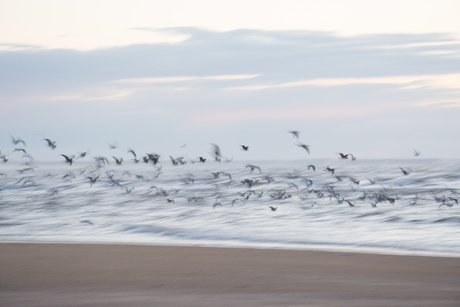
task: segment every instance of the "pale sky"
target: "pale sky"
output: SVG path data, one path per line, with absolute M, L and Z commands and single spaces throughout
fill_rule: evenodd
M 0 7 L 0 151 L 12 160 L 21 160 L 10 140 L 10 135 L 23 137 L 36 159 L 59 160 L 61 153 L 73 154 L 90 148 L 94 154 L 109 154 L 106 143 L 117 141 L 120 145 L 118 155 L 127 157 L 127 147 L 144 153 L 157 152 L 163 156 L 188 154 L 192 159 L 209 153 L 209 143 L 218 143 L 226 155 L 240 160 L 334 158 L 338 152 L 351 152 L 362 158 L 412 158 L 413 149 L 420 150 L 423 158 L 459 158 L 460 134 L 460 1 L 403 0 L 395 1 L 157 1 L 2 1 Z M 301 130 L 300 142 L 311 145 L 310 157 L 298 147 L 288 130 Z M 44 137 L 56 140 L 58 148 L 51 153 L 44 145 Z M 240 144 L 250 145 L 249 152 L 240 152 Z

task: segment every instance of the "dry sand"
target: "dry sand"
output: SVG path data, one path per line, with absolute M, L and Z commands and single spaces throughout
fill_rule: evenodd
M 73 244 L 42 244 L 0 243 L 0 306 L 160 306 L 377 306 L 460 306 L 460 258 L 379 255 L 352 253 L 233 248 L 183 247 L 120 245 Z

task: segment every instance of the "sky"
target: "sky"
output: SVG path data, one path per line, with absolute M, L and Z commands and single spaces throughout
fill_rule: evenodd
M 11 141 L 11 136 L 22 138 L 27 144 L 25 148 L 36 160 L 62 161 L 61 154 L 72 155 L 89 149 L 92 155 L 120 156 L 129 159 L 128 149 L 133 149 L 140 155 L 155 152 L 167 160 L 169 155 L 196 159 L 200 156 L 211 158 L 211 143 L 218 144 L 224 156 L 238 160 L 306 160 L 320 158 L 336 158 L 339 152 L 352 153 L 360 159 L 414 158 L 414 149 L 422 152 L 418 158 L 459 158 L 460 141 L 460 0 L 343 1 L 167 1 L 14 1 L 2 0 L 0 4 L 0 151 L 12 161 L 24 160 Z M 47 147 L 44 137 L 56 141 L 57 147 L 54 151 Z M 300 147 L 299 143 L 310 145 L 310 155 Z M 300 131 L 299 141 L 290 134 L 291 130 Z M 116 142 L 119 147 L 110 151 L 108 145 Z M 249 145 L 249 151 L 242 151 L 240 145 Z

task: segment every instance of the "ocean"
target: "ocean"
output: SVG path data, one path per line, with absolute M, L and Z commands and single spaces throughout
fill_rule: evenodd
M 36 162 L 30 165 L 9 162 L 0 164 L 0 242 L 29 242 L 106 243 L 302 249 L 421 255 L 460 256 L 460 160 L 424 160 L 417 157 L 405 160 L 363 160 L 337 159 L 331 160 L 198 162 L 175 165 L 163 158 L 158 164 L 126 161 L 121 164 L 97 162 L 88 157 L 72 164 Z

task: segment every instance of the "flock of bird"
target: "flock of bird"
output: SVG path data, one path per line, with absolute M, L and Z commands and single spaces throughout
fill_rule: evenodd
M 303 169 L 292 172 L 264 172 L 260 166 L 252 164 L 245 165 L 244 170 L 238 170 L 238 179 L 228 171 L 214 171 L 203 177 L 197 177 L 190 173 L 178 176 L 173 182 L 181 186 L 175 188 L 165 189 L 158 184 L 164 176 L 163 169 L 164 162 L 159 154 L 151 153 L 140 156 L 131 148 L 126 152 L 130 155 L 133 164 L 143 163 L 153 166 L 148 172 L 133 174 L 129 171 L 113 170 L 108 158 L 103 156 L 92 156 L 93 163 L 84 168 L 73 169 L 62 175 L 61 180 L 80 180 L 87 183 L 90 189 L 98 183 L 110 188 L 120 188 L 126 195 L 140 189 L 133 184 L 142 183 L 138 186 L 145 190 L 141 193 L 155 196 L 166 203 L 173 204 L 177 202 L 210 204 L 215 208 L 227 205 L 232 207 L 238 203 L 246 203 L 254 199 L 270 202 L 268 208 L 272 211 L 278 210 L 277 202 L 281 203 L 286 200 L 296 198 L 300 201 L 310 201 L 312 207 L 322 201 L 352 207 L 366 205 L 376 207 L 384 203 L 394 205 L 402 200 L 409 205 L 415 205 L 422 199 L 435 201 L 441 207 L 451 207 L 458 204 L 457 190 L 446 187 L 442 196 L 432 192 L 428 195 L 416 194 L 400 196 L 393 187 L 385 186 L 383 181 L 378 179 L 362 178 L 358 179 L 331 166 L 327 166 L 320 172 L 317 166 L 310 164 Z M 25 167 L 17 170 L 19 177 L 10 183 L 16 186 L 29 187 L 36 185 L 37 178 L 29 174 L 34 174 L 38 166 L 34 166 L 34 158 L 25 150 L 26 142 L 20 138 L 10 137 L 15 149 L 10 153 L 21 152 Z M 210 162 L 204 157 L 200 156 L 195 160 L 169 156 L 169 160 L 173 166 Z M 61 154 L 63 161 L 71 167 L 75 161 L 91 156 L 89 151 L 83 151 L 75 155 Z M 223 156 L 220 147 L 211 143 L 211 152 L 212 162 L 231 162 L 232 160 Z M 212 184 L 211 192 L 197 196 L 192 186 L 197 182 Z M 352 153 L 337 153 L 338 159 L 354 161 L 357 159 Z M 55 151 L 58 146 L 56 142 L 46 138 L 43 145 Z M 111 157 L 116 167 L 123 165 L 124 159 L 115 155 Z M 59 188 L 47 190 L 46 198 L 59 194 Z M 303 149 L 310 155 L 310 146 L 299 142 L 295 145 Z M 400 176 L 411 176 L 409 170 L 399 167 Z M 295 139 L 299 139 L 300 131 L 288 131 Z M 114 150 L 120 147 L 117 143 L 108 143 L 109 149 Z M 0 152 L 0 159 L 7 164 L 8 156 Z M 249 145 L 240 145 L 242 151 L 249 151 Z M 9 177 L 6 173 L 0 171 L 0 178 Z M 414 156 L 420 156 L 420 151 L 414 150 Z M 49 173 L 44 176 L 58 176 Z M 231 192 L 226 192 L 230 186 L 232 187 Z

